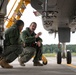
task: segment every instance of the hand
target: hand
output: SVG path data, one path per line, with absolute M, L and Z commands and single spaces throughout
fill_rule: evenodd
M 43 33 L 40 32 L 36 34 L 35 37 L 36 38 L 37 38 Z
M 38 33 L 39 37 L 42 33 L 40 32 Z
M 41 45 L 41 42 L 39 40 L 37 43 L 38 47 L 42 46 Z

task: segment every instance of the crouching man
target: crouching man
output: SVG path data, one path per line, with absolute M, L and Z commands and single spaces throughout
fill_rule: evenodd
M 18 59 L 21 66 L 25 66 L 24 62 L 25 63 L 28 61 L 34 56 L 33 63 L 34 66 L 43 66 L 43 64 L 42 64 L 38 61 L 42 59 L 42 40 L 39 36 L 41 35 L 41 32 L 37 33 L 37 34 L 34 32 L 37 26 L 38 25 L 34 22 L 32 22 L 29 27 L 26 28 L 21 34 L 21 39 L 24 45 L 24 49 L 22 53 L 21 55 L 20 53 L 19 59 Z
M 25 23 L 21 20 L 17 20 L 14 24 L 15 25 L 13 25 L 5 31 L 5 36 L 4 45 L 4 49 L 0 59 L 0 63 L 1 67 L 6 68 L 13 68 L 13 66 L 11 65 L 8 64 L 12 62 L 20 55 L 18 54 L 21 54 L 23 50 L 23 48 L 20 43 L 19 40 L 20 42 L 20 33 L 23 28 L 24 24 Z

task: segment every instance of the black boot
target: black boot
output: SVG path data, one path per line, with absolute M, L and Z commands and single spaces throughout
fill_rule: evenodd
M 39 62 L 34 62 L 33 66 L 42 66 L 44 65 Z

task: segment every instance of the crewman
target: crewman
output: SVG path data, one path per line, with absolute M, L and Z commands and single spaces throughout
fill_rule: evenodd
M 5 36 L 4 45 L 4 49 L 2 54 L 1 57 L 0 63 L 1 67 L 6 68 L 13 68 L 13 66 L 8 63 L 10 63 L 14 61 L 19 55 L 20 54 L 22 53 L 23 49 L 23 48 L 20 41 L 20 33 L 24 26 L 24 22 L 21 20 L 17 20 L 12 26 L 5 31 Z
M 42 58 L 42 40 L 39 36 L 43 33 L 40 32 L 36 34 L 35 32 L 36 26 L 37 28 L 37 23 L 36 22 L 32 22 L 29 27 L 26 28 L 21 34 L 21 39 L 23 43 L 24 47 L 24 49 L 22 53 L 21 55 L 20 53 L 19 59 L 18 59 L 21 66 L 25 66 L 24 62 L 25 63 L 28 61 L 34 56 L 33 62 L 34 64 L 32 65 L 37 66 L 43 66 L 43 64 L 39 62 Z

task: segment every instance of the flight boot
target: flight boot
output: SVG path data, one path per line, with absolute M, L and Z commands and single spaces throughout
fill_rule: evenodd
M 9 65 L 6 61 L 5 59 L 2 59 L 0 62 L 1 67 L 4 68 L 13 68 L 13 66 Z
M 33 66 L 42 66 L 44 65 L 39 62 L 34 62 Z
M 20 57 L 18 59 L 19 63 L 21 66 L 25 66 L 24 61 L 23 63 Z

